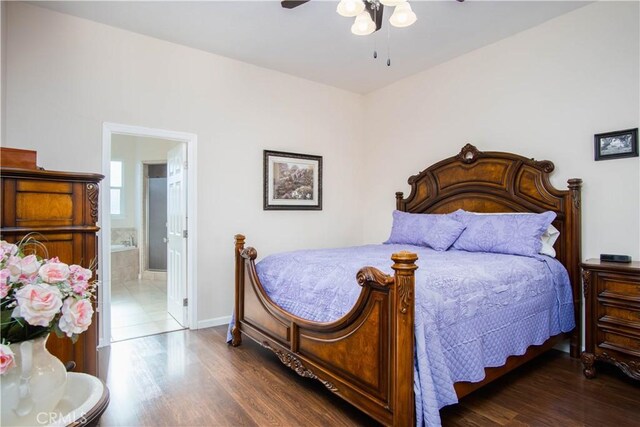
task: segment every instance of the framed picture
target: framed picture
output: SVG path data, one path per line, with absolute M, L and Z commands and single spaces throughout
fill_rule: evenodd
M 322 157 L 319 156 L 264 150 L 264 210 L 322 210 Z
M 638 146 L 638 128 L 605 133 L 595 135 L 595 161 L 628 157 L 639 157 Z

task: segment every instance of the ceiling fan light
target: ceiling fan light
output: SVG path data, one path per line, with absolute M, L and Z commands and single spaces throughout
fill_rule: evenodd
M 392 15 L 389 20 L 390 24 L 396 27 L 402 28 L 407 27 L 411 25 L 416 22 L 417 18 L 416 14 L 412 10 L 410 4 L 406 2 L 403 2 L 395 7 L 394 11 Z
M 358 15 L 364 11 L 365 7 L 363 0 L 341 0 L 337 7 L 337 13 L 345 17 L 353 17 Z
M 408 0 L 380 0 L 380 3 L 385 6 L 394 7 L 398 5 L 407 1 Z
M 368 11 L 364 11 L 359 14 L 356 18 L 351 28 L 351 32 L 356 35 L 368 35 L 374 32 L 376 28 L 376 26 L 370 15 Z

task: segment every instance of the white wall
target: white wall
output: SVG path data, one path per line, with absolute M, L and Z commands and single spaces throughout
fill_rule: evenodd
M 409 192 L 407 178 L 438 160 L 457 154 L 465 143 L 471 143 L 484 151 L 508 151 L 539 159 L 548 159 L 556 163 L 551 182 L 558 188 L 565 189 L 567 178 L 583 178 L 583 258 L 596 257 L 601 253 L 631 254 L 634 259 L 640 259 L 640 159 L 634 158 L 594 162 L 593 134 L 638 127 L 640 120 L 639 19 L 638 2 L 616 3 L 606 2 L 589 5 L 489 46 L 482 48 L 372 93 L 366 97 L 367 117 L 385 117 L 366 129 L 365 180 L 363 207 L 367 214 L 363 219 L 365 241 L 378 242 L 388 237 L 395 191 Z M 388 178 L 378 179 L 382 169 Z
M 121 217 L 111 216 L 111 228 L 136 228 L 140 226 L 138 217 L 141 213 L 142 193 L 142 178 L 140 171 L 142 162 L 166 162 L 168 151 L 180 143 L 161 139 L 116 134 L 112 136 L 111 160 L 119 160 L 123 162 L 124 198 L 123 214 Z
M 287 249 L 352 245 L 361 242 L 359 185 L 361 170 L 358 162 L 361 145 L 362 96 L 189 48 L 21 3 L 9 3 L 8 8 L 7 69 L 7 145 L 38 150 L 39 164 L 49 169 L 100 172 L 102 167 L 101 150 L 102 123 L 110 122 L 194 133 L 198 135 L 198 158 L 189 160 L 197 162 L 199 195 L 198 200 L 198 247 L 198 313 L 201 321 L 230 315 L 233 298 L 233 234 L 245 232 L 249 244 L 257 247 L 260 255 Z M 262 149 L 271 149 L 320 155 L 324 156 L 323 211 L 262 211 Z
M 6 19 L 6 1 L 0 1 L 0 145 L 4 146 L 5 137 L 6 107 L 6 79 L 5 81 L 6 73 L 6 34 L 7 30 Z

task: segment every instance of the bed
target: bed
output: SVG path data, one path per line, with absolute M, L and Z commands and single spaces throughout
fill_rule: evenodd
M 416 336 L 416 263 L 419 250 L 399 250 L 392 255 L 391 275 L 365 262 L 353 279 L 360 287 L 352 307 L 338 319 L 327 321 L 312 321 L 285 310 L 272 299 L 258 276 L 255 262 L 258 251 L 245 245 L 245 237 L 237 234 L 235 243 L 236 293 L 234 326 L 231 331 L 233 346 L 240 345 L 243 334 L 274 352 L 281 361 L 302 376 L 318 380 L 330 390 L 385 425 L 410 426 L 416 423 L 414 384 Z M 482 152 L 468 144 L 455 156 L 443 160 L 409 178 L 412 193 L 405 199 L 402 193 L 396 193 L 396 207 L 398 211 L 413 213 L 450 213 L 460 209 L 480 213 L 503 212 L 556 212 L 553 224 L 560 232 L 560 237 L 555 244 L 556 258 L 565 268 L 570 285 L 568 298 L 573 300 L 575 328 L 570 332 L 556 334 L 538 345 L 530 345 L 521 355 L 508 357 L 502 365 L 485 369 L 480 381 L 459 381 L 452 385 L 459 399 L 549 349 L 564 339 L 569 338 L 571 357 L 578 357 L 580 346 L 580 300 L 579 284 L 580 240 L 580 179 L 568 180 L 568 190 L 558 190 L 551 185 L 548 177 L 555 167 L 548 161 L 536 161 L 512 153 Z M 345 255 L 359 260 L 357 255 Z

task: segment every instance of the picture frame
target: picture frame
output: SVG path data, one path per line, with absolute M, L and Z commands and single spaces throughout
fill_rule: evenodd
M 263 165 L 264 170 L 263 183 L 263 210 L 322 210 L 322 156 L 268 150 L 264 150 Z
M 594 145 L 595 161 L 639 156 L 638 145 L 638 128 L 597 134 L 594 137 Z

